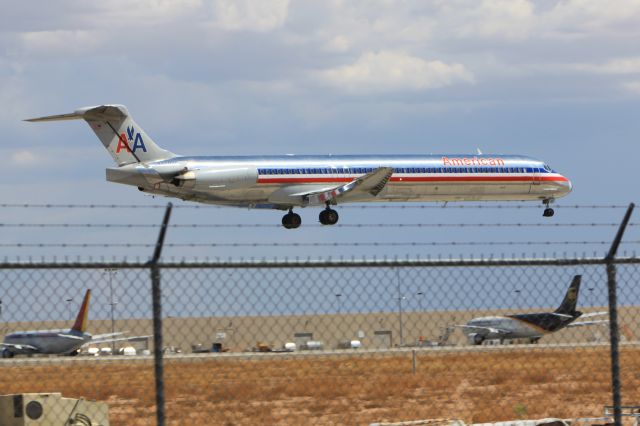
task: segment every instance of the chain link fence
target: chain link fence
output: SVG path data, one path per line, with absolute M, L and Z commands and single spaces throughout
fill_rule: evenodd
M 117 425 L 180 424 L 235 425 L 370 424 L 444 418 L 474 423 L 545 418 L 602 418 L 605 406 L 614 405 L 613 418 L 620 425 L 621 406 L 637 406 L 640 400 L 640 257 L 614 257 L 622 232 L 605 258 L 566 258 L 450 260 L 367 260 L 160 262 L 163 231 L 150 262 L 7 262 L 0 264 L 0 324 L 4 338 L 0 368 L 0 394 L 23 394 L 0 400 L 0 417 L 39 419 L 54 416 L 48 424 L 107 424 Z M 27 393 L 47 393 L 45 398 Z
M 602 259 L 560 259 L 531 261 L 424 261 L 259 263 L 161 264 L 162 281 L 164 421 L 168 424 L 355 424 L 438 418 L 457 418 L 469 423 L 545 417 L 598 417 L 612 400 L 607 275 Z M 4 346 L 4 355 L 16 354 L 0 362 L 0 388 L 3 394 L 34 392 L 61 392 L 65 397 L 94 399 L 108 403 L 111 425 L 156 424 L 156 384 L 154 380 L 152 305 L 148 264 L 5 264 L 0 271 L 3 335 L 26 330 L 68 330 L 74 323 L 86 290 L 92 290 L 87 331 L 95 336 L 113 334 L 118 341 L 84 344 L 75 356 L 20 354 L 16 347 Z M 635 405 L 639 402 L 640 259 L 617 259 L 622 405 Z M 582 276 L 576 310 L 583 313 L 568 326 L 551 333 L 545 321 L 532 321 L 533 316 L 508 317 L 515 314 L 552 313 L 559 308 L 575 276 Z M 521 334 L 501 332 L 514 327 Z

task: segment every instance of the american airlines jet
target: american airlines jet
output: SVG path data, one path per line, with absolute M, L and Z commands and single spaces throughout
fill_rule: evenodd
M 82 119 L 86 121 L 116 162 L 117 166 L 106 170 L 106 180 L 136 186 L 140 191 L 197 202 L 241 207 L 278 209 L 288 211 L 282 218 L 282 225 L 288 229 L 299 228 L 302 218 L 292 210 L 297 207 L 320 207 L 319 222 L 325 226 L 338 223 L 338 212 L 331 207 L 343 203 L 364 202 L 532 201 L 537 200 L 545 204 L 544 217 L 553 216 L 554 212 L 549 203 L 569 193 L 573 187 L 569 179 L 553 170 L 542 161 L 520 155 L 412 155 L 236 156 L 189 156 L 177 155 L 158 146 L 131 117 L 124 105 L 103 105 L 81 108 L 69 114 L 48 116 L 25 120 L 30 122 Z

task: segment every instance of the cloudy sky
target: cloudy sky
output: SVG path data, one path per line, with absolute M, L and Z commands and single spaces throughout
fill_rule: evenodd
M 30 124 L 24 118 L 72 111 L 80 106 L 122 102 L 158 144 L 180 154 L 241 154 L 474 153 L 477 147 L 486 153 L 518 153 L 540 158 L 572 179 L 575 188 L 564 204 L 624 204 L 638 200 L 638 163 L 640 156 L 640 0 L 567 0 L 303 1 L 187 0 L 0 2 L 0 91 L 3 165 L 0 186 L 3 203 L 165 203 L 130 188 L 104 182 L 104 170 L 112 161 L 83 122 Z M 435 230 L 380 230 L 362 229 L 303 227 L 317 222 L 317 211 L 304 210 L 302 229 L 288 233 L 280 229 L 207 230 L 195 236 L 176 230 L 170 241 L 248 242 L 451 241 L 534 240 L 608 240 L 615 229 L 524 229 L 518 233 Z M 342 209 L 341 224 L 374 223 L 512 222 L 543 223 L 539 210 L 484 211 L 423 209 L 385 211 Z M 1 208 L 2 222 L 157 223 L 162 211 L 5 209 Z M 103 241 L 151 242 L 156 230 L 103 231 L 99 232 L 11 229 L 4 230 L 4 242 Z M 174 217 L 175 222 L 279 224 L 280 213 L 223 209 L 181 210 Z M 557 210 L 554 222 L 619 221 L 623 210 Z M 278 250 L 214 249 L 205 255 L 324 255 L 328 248 Z M 3 248 L 2 256 L 52 254 L 48 250 Z M 421 251 L 402 247 L 364 251 L 392 256 Z M 175 251 L 171 254 L 203 254 L 197 250 Z M 358 249 L 346 248 L 340 254 L 359 254 Z M 138 255 L 145 258 L 151 249 L 139 249 Z M 432 248 L 435 255 L 452 248 Z M 114 254 L 105 248 L 92 254 Z M 68 254 L 87 254 L 81 249 Z

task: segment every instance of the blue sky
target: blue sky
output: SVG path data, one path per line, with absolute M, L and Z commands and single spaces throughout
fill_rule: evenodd
M 150 198 L 129 187 L 106 183 L 103 170 L 113 164 L 86 124 L 78 122 L 32 124 L 21 121 L 29 117 L 69 112 L 81 106 L 109 103 L 125 103 L 137 121 L 157 143 L 179 154 L 235 155 L 240 154 L 474 153 L 477 147 L 486 153 L 524 154 L 543 159 L 574 182 L 574 192 L 558 204 L 623 204 L 638 200 L 640 73 L 640 2 L 488 0 L 482 1 L 215 1 L 107 0 L 99 2 L 63 1 L 38 3 L 0 1 L 0 89 L 3 166 L 0 185 L 3 203 L 98 203 L 161 204 L 167 200 Z M 171 229 L 168 242 L 330 243 L 334 242 L 561 241 L 610 240 L 616 228 L 467 228 L 463 229 L 304 227 L 317 222 L 317 210 L 304 209 L 302 229 L 287 232 L 279 228 Z M 168 248 L 167 256 L 253 257 L 384 256 L 515 254 L 605 251 L 607 246 L 572 246 L 476 247 L 246 247 Z M 544 223 L 540 209 L 394 209 L 339 209 L 342 224 L 374 223 Z M 1 208 L 1 223 L 158 223 L 161 210 L 78 210 Z M 154 242 L 155 229 L 44 229 L 4 228 L 2 242 Z M 176 209 L 173 223 L 279 224 L 281 213 L 225 209 Z M 0 247 L 0 256 L 85 256 L 147 257 L 151 248 L 21 249 Z M 622 209 L 558 209 L 552 223 L 619 222 Z M 637 226 L 627 236 L 628 241 L 640 240 Z

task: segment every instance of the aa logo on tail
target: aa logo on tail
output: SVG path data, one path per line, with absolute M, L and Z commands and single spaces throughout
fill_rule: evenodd
M 135 131 L 134 126 L 128 126 L 126 135 L 123 131 L 119 136 L 118 144 L 116 150 L 116 154 L 120 153 L 123 150 L 130 153 L 132 152 L 135 153 L 139 149 L 146 153 L 147 151 L 142 137 L 140 133 Z M 133 141 L 133 145 L 132 147 L 128 144 Z

